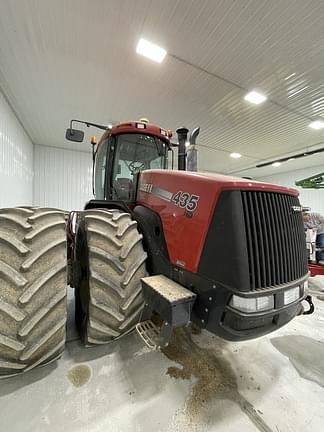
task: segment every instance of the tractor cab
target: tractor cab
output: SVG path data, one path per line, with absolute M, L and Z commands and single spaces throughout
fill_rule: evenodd
M 168 168 L 168 152 L 171 148 L 170 140 L 172 133 L 157 126 L 149 123 L 146 119 L 142 119 L 137 122 L 122 123 L 109 127 L 87 123 L 87 126 L 96 126 L 106 130 L 96 147 L 96 138 L 94 136 L 91 140 L 93 151 L 94 174 L 93 181 L 93 190 L 96 200 L 119 201 L 129 203 L 135 200 L 137 180 L 140 171 L 151 169 L 164 169 Z M 67 130 L 66 138 L 73 141 L 82 142 L 84 136 L 83 132 L 71 128 Z
M 135 200 L 137 178 L 140 171 L 151 169 L 165 169 L 168 165 L 168 160 L 169 138 L 166 132 L 156 126 L 141 122 L 118 124 L 105 134 L 99 143 L 96 153 L 94 175 L 94 189 L 96 200 L 122 201 L 131 202 Z

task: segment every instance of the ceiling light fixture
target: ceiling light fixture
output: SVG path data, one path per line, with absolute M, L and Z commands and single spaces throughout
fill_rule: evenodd
M 324 122 L 320 120 L 316 120 L 318 121 L 314 121 L 309 124 L 309 127 L 313 129 L 318 130 L 324 128 Z
M 281 166 L 281 163 L 279 162 L 276 162 L 272 163 L 273 168 L 274 167 L 277 167 Z
M 144 56 L 156 62 L 161 63 L 164 59 L 167 53 L 167 51 L 160 47 L 142 38 L 141 38 L 138 43 L 136 48 L 136 52 L 139 54 Z
M 230 157 L 237 159 L 242 157 L 243 156 L 239 153 L 234 152 L 230 154 Z
M 263 102 L 267 99 L 267 97 L 260 93 L 256 91 L 252 91 L 245 95 L 244 99 L 249 102 L 253 103 L 257 105 L 262 103 Z

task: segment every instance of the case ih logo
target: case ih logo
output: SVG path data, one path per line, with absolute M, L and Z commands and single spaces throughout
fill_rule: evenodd
M 300 206 L 291 206 L 292 211 L 295 213 L 303 212 L 302 211 L 302 207 Z
M 153 184 L 149 183 L 142 183 L 141 185 L 140 183 L 139 190 L 143 192 L 150 193 L 152 192 Z

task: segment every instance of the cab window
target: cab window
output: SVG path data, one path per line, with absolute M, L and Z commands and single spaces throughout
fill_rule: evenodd
M 118 136 L 116 143 L 116 152 L 115 156 L 112 176 L 113 194 L 113 199 L 122 200 L 134 200 L 135 191 L 134 176 L 140 171 L 148 169 L 161 169 L 165 168 L 166 160 L 166 145 L 163 141 L 156 137 L 142 134 L 123 134 Z
M 107 153 L 108 149 L 108 140 L 105 140 L 100 146 L 97 151 L 96 157 L 95 170 L 95 195 L 96 199 L 101 200 L 105 199 L 105 194 L 106 172 Z

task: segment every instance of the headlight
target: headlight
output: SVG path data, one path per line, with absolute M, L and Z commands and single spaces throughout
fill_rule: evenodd
M 286 305 L 291 303 L 299 299 L 300 295 L 300 287 L 298 286 L 293 288 L 292 288 L 284 292 L 284 304 Z
M 235 295 L 233 295 L 231 300 L 230 305 L 234 308 L 241 311 L 250 313 L 251 312 L 255 312 L 267 310 L 274 308 L 274 299 L 273 295 L 267 296 L 262 296 L 254 298 L 248 298 L 242 297 Z

